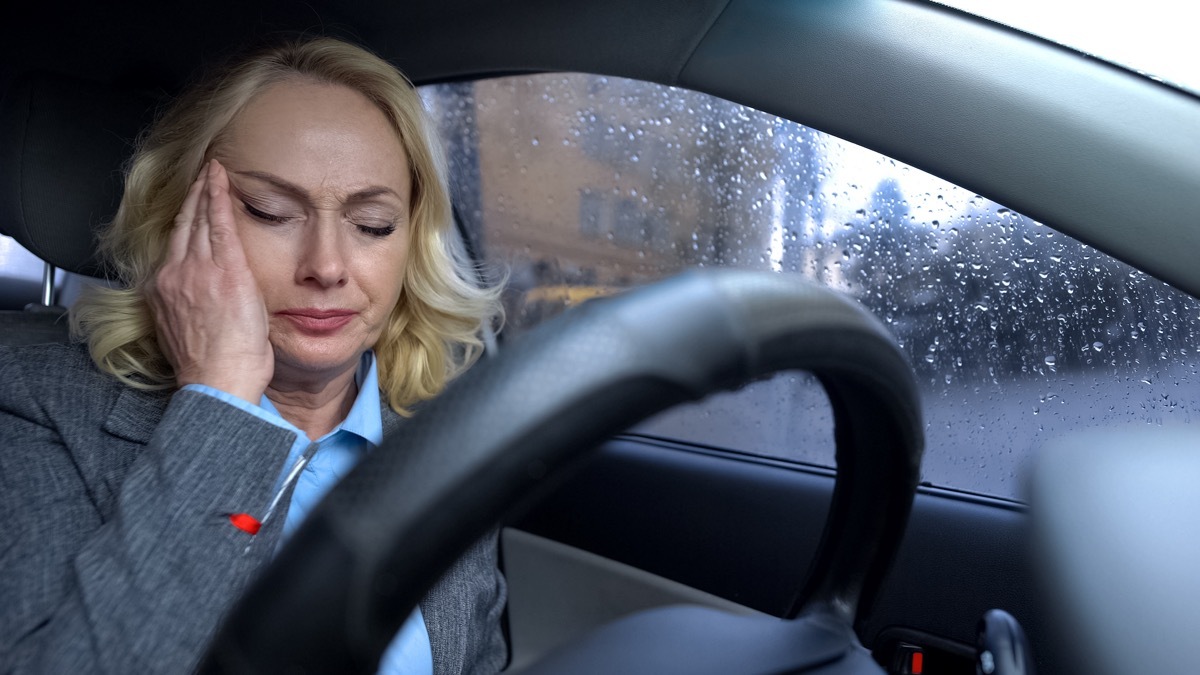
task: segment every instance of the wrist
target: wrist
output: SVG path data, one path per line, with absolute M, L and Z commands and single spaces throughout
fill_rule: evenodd
M 254 405 L 259 405 L 266 388 L 266 385 L 258 386 L 252 383 L 252 378 L 237 378 L 195 377 L 178 376 L 177 381 L 178 388 L 182 388 L 188 385 L 201 385 L 221 392 L 230 396 L 235 397 Z

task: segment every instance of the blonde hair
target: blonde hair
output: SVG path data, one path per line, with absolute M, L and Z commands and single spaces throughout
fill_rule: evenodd
M 208 153 L 240 111 L 257 95 L 276 83 L 297 79 L 344 86 L 359 92 L 376 105 L 392 125 L 409 159 L 412 185 L 409 257 L 400 299 L 375 347 L 380 385 L 391 407 L 403 415 L 412 404 L 440 393 L 449 380 L 473 363 L 482 351 L 481 330 L 502 318 L 498 288 L 481 288 L 472 280 L 476 273 L 455 242 L 444 158 L 419 96 L 405 77 L 387 62 L 357 46 L 329 38 L 294 39 L 255 52 L 193 86 L 172 104 L 141 138 L 127 169 L 124 194 L 115 218 L 101 237 L 101 252 L 120 283 L 120 288 L 97 288 L 80 298 L 71 310 L 71 328 L 77 339 L 86 341 L 95 364 L 133 388 L 166 390 L 176 386 L 174 373 L 157 341 L 154 319 L 143 292 L 162 259 L 176 214 Z

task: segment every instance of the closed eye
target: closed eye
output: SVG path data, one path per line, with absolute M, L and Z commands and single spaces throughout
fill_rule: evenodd
M 243 200 L 242 203 L 246 211 L 251 217 L 264 222 L 276 224 L 281 224 L 293 220 L 293 218 L 270 213 L 255 207 L 247 201 Z M 381 238 L 392 234 L 397 227 L 393 222 L 378 226 L 355 223 L 356 227 L 363 233 L 373 237 Z
M 248 214 L 255 218 L 266 222 L 275 223 L 283 223 L 289 220 L 287 217 L 271 214 L 258 209 L 247 202 L 243 201 L 243 205 Z
M 390 224 L 380 227 L 357 224 L 356 225 L 360 231 L 371 236 L 378 237 L 385 237 L 393 233 L 396 228 L 395 224 Z

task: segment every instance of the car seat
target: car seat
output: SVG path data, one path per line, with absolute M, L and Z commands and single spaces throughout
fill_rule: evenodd
M 64 308 L 55 305 L 54 272 L 56 268 L 88 277 L 105 277 L 97 254 L 96 231 L 114 216 L 122 193 L 123 179 L 122 166 L 131 154 L 136 133 L 149 121 L 154 109 L 155 97 L 48 73 L 29 73 L 10 84 L 0 105 L 0 233 L 10 236 L 45 263 L 40 302 L 19 310 L 0 311 L 0 346 L 69 340 Z

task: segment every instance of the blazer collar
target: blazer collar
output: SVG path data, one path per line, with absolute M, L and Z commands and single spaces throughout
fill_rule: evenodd
M 384 435 L 385 439 L 396 432 L 409 418 L 403 417 L 390 408 L 386 401 L 386 395 L 381 392 L 381 412 Z M 409 406 L 409 410 L 416 412 L 421 406 L 422 401 L 416 404 Z

